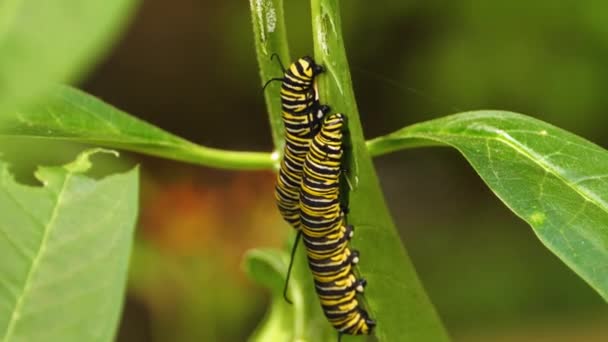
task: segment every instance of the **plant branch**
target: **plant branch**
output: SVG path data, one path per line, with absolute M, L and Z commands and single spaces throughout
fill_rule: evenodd
M 319 77 L 320 100 L 331 107 L 333 112 L 342 112 L 347 116 L 348 130 L 344 162 L 352 185 L 350 190 L 346 188 L 349 210 L 348 223 L 354 225 L 356 232 L 351 243 L 361 252 L 362 257 L 358 267 L 358 275 L 368 280 L 365 297 L 361 298 L 363 305 L 377 322 L 375 333 L 379 341 L 447 341 L 448 337 L 418 278 L 409 258 L 401 242 L 385 203 L 369 152 L 366 146 L 354 94 L 343 40 L 338 0 L 311 0 L 312 10 L 314 49 L 316 61 L 324 65 L 327 72 Z M 377 143 L 371 145 L 373 151 L 379 154 L 389 151 L 386 145 Z
M 260 70 L 261 84 L 264 85 L 269 80 L 273 78 L 282 77 L 283 71 L 281 69 L 277 60 L 272 60 L 272 55 L 275 54 L 280 57 L 281 61 L 287 62 L 291 60 L 289 53 L 283 10 L 283 0 L 250 0 L 250 3 L 257 59 Z M 281 153 L 284 145 L 284 136 L 279 93 L 280 91 L 280 82 L 271 82 L 264 91 L 264 95 L 270 123 L 275 150 Z

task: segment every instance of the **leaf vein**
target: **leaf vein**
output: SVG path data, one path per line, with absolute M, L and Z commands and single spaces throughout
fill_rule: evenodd
M 57 217 L 60 206 L 62 202 L 63 194 L 71 177 L 71 174 L 67 174 L 64 179 L 60 190 L 57 194 L 56 202 L 49 220 L 48 224 L 44 226 L 44 233 L 39 246 L 38 251 L 29 268 L 21 293 L 17 299 L 10 318 L 6 332 L 3 338 L 3 341 L 9 341 L 13 334 L 17 323 L 20 318 L 20 316 L 23 304 L 29 290 L 33 275 L 35 274 L 40 263 L 41 258 L 45 251 L 47 242 L 51 231 L 52 231 Z

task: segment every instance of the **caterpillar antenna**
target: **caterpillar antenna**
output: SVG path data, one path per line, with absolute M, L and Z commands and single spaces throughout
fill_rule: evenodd
M 272 78 L 268 80 L 264 85 L 262 89 L 262 92 L 264 92 L 266 88 L 271 82 L 276 81 L 283 81 L 283 78 Z
M 302 230 L 299 230 L 296 236 L 293 247 L 292 248 L 290 260 L 289 264 L 285 283 L 283 292 L 283 296 L 286 301 L 290 304 L 293 304 L 291 300 L 287 297 L 288 286 L 294 261 L 295 254 L 302 234 Z
M 279 64 L 283 72 L 285 73 L 286 70 L 281 60 L 279 55 L 277 53 L 273 53 L 271 56 L 271 60 L 273 60 L 275 56 L 276 57 Z

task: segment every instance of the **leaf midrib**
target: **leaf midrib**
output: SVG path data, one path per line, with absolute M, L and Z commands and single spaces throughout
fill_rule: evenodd
M 71 177 L 69 172 L 64 179 L 56 200 L 55 204 L 48 222 L 44 228 L 44 234 L 40 242 L 39 248 L 32 262 L 24 283 L 22 293 L 17 299 L 16 303 L 10 318 L 5 335 L 1 341 L 7 342 L 11 338 L 17 323 L 20 317 L 20 314 L 24 300 L 28 293 L 33 275 L 36 273 L 40 263 L 41 258 L 46 250 L 46 247 L 49 236 L 55 226 L 55 222 L 57 218 L 60 205 L 62 201 L 64 192 Z
M 405 133 L 414 138 L 422 138 L 445 143 L 447 142 L 441 140 L 441 137 L 456 138 L 470 138 L 486 140 L 495 140 L 511 148 L 516 152 L 525 157 L 537 165 L 546 172 L 554 176 L 560 180 L 573 191 L 587 201 L 593 204 L 604 212 L 608 213 L 608 207 L 591 198 L 584 192 L 555 169 L 551 163 L 547 163 L 545 158 L 541 157 L 536 159 L 534 157 L 535 152 L 527 152 L 531 149 L 512 137 L 510 138 L 519 145 L 514 144 L 495 132 L 491 132 L 496 136 L 483 136 L 471 134 L 461 135 L 463 134 L 435 133 L 415 133 Z M 502 130 L 492 126 L 486 126 L 498 131 L 508 132 L 506 130 Z M 447 143 L 460 150 L 456 144 L 451 143 Z M 402 136 L 397 139 L 403 139 L 408 137 Z
M 82 104 L 72 100 L 66 95 L 61 94 L 64 100 L 81 111 L 96 118 L 100 122 L 104 124 L 111 132 L 110 134 L 98 135 L 91 135 L 91 132 L 86 130 L 72 130 L 78 135 L 74 136 L 69 135 L 69 131 L 64 128 L 69 127 L 56 118 L 52 111 L 48 111 L 56 120 L 58 127 L 52 128 L 65 135 L 61 136 L 44 136 L 45 139 L 70 140 L 85 140 L 94 142 L 99 141 L 103 142 L 111 140 L 122 143 L 166 147 L 196 153 L 202 150 L 213 151 L 218 150 L 215 148 L 201 146 L 163 130 L 145 121 L 134 118 L 130 119 L 137 124 L 151 131 L 153 136 L 144 136 L 130 132 L 124 130 L 106 117 Z M 35 138 L 41 136 L 29 134 L 0 134 L 7 137 L 26 137 Z M 40 126 L 25 119 L 21 113 L 17 113 L 16 117 L 22 124 Z M 125 114 L 111 107 L 109 111 L 115 111 L 120 114 Z

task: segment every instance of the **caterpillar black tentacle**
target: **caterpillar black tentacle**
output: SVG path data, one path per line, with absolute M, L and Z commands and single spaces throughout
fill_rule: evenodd
M 281 67 L 281 70 L 285 73 L 286 70 L 282 62 L 278 53 L 273 53 L 271 56 L 271 61 L 276 57 L 280 67 Z
M 302 234 L 301 230 L 299 230 L 294 241 L 294 244 L 291 251 L 290 260 L 288 267 L 285 284 L 284 285 L 283 292 L 283 296 L 286 302 L 290 304 L 293 304 L 291 300 L 287 296 L 289 280 L 290 278 L 293 266 L 293 263 L 298 244 Z

